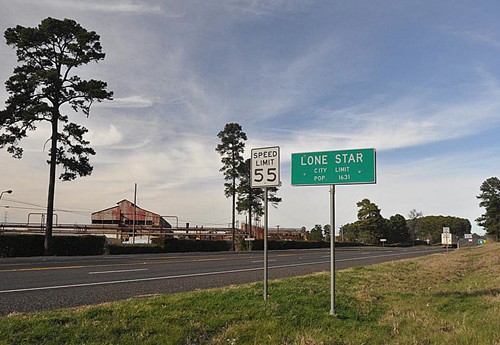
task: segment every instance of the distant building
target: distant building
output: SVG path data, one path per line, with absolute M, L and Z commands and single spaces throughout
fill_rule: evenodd
M 105 224 L 123 226 L 132 226 L 134 223 L 134 211 L 135 213 L 135 224 L 145 226 L 155 226 L 165 228 L 172 228 L 171 224 L 157 214 L 143 209 L 137 206 L 134 207 L 134 204 L 128 200 L 125 199 L 117 203 L 117 206 L 92 213 L 91 218 L 92 224 Z

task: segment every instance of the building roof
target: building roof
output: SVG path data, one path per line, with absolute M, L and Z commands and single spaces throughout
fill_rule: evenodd
M 93 212 L 92 215 L 110 210 L 117 208 L 121 207 L 120 206 L 123 202 L 127 202 L 134 206 L 134 203 L 126 199 L 123 199 L 115 204 L 117 204 L 117 206 L 110 207 L 105 209 Z M 135 206 L 136 208 L 153 214 L 158 215 L 157 213 L 146 210 L 136 205 Z

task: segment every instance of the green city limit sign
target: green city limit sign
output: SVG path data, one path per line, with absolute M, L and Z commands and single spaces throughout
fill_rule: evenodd
M 348 184 L 365 184 L 376 183 L 376 153 L 374 148 L 369 149 L 365 149 L 334 151 L 301 153 L 293 153 L 291 161 L 291 185 L 325 185 Z

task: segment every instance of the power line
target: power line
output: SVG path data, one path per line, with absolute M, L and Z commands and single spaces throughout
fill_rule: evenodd
M 32 206 L 43 208 L 46 207 L 41 205 L 25 202 L 9 198 L 4 198 L 4 200 L 16 203 Z
M 37 209 L 31 208 L 27 208 L 15 207 L 11 206 L 11 208 L 21 209 L 32 210 L 45 210 L 47 206 L 32 203 L 13 199 L 9 198 L 5 198 L 6 201 L 14 202 L 14 203 L 26 205 L 31 206 L 38 207 Z M 73 213 L 77 214 L 86 215 L 90 214 L 93 211 L 79 210 L 73 210 L 58 208 L 54 208 L 54 211 L 69 213 Z

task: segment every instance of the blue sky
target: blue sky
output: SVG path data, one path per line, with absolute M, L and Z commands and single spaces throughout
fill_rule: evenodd
M 356 220 L 356 203 L 366 197 L 379 206 L 386 219 L 397 213 L 407 216 L 412 208 L 426 215 L 451 215 L 470 219 L 475 232 L 483 233 L 473 220 L 482 214 L 476 198 L 482 181 L 499 173 L 500 76 L 500 4 L 495 1 L 246 1 L 242 0 L 212 1 L 138 1 L 6 0 L 0 4 L 0 31 L 16 25 L 35 26 L 48 16 L 74 19 L 87 29 L 98 32 L 107 59 L 80 69 L 81 76 L 105 80 L 114 92 L 114 101 L 94 105 L 89 118 L 73 113 L 71 119 L 89 128 L 88 138 L 98 154 L 91 159 L 95 169 L 92 176 L 56 185 L 56 202 L 60 223 L 89 223 L 91 212 L 112 206 L 121 199 L 133 199 L 134 183 L 138 183 L 138 205 L 162 215 L 174 215 L 194 225 L 227 225 L 231 219 L 229 199 L 224 198 L 219 156 L 214 149 L 218 142 L 217 133 L 229 122 L 239 122 L 248 136 L 246 156 L 256 147 L 281 146 L 282 186 L 279 194 L 284 202 L 270 212 L 270 226 L 297 227 L 329 223 L 329 187 L 290 187 L 290 153 L 374 147 L 377 151 L 377 185 L 338 186 L 336 197 L 337 226 Z M 23 160 L 14 160 L 4 151 L 0 152 L 0 190 L 15 190 L 0 201 L 0 218 L 15 222 L 27 221 L 27 212 L 42 212 L 46 202 L 48 171 L 43 144 L 50 134 L 48 128 L 42 126 L 21 144 L 26 152 Z M 0 80 L 7 80 L 16 65 L 15 52 L 3 43 L 0 47 Z M 0 103 L 8 98 L 4 86 L 0 90 Z

